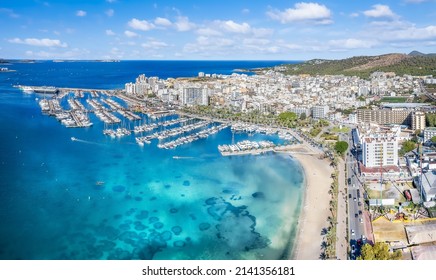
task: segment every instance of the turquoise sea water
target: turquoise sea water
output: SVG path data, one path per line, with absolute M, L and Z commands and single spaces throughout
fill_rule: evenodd
M 232 134 L 229 128 L 207 138 L 169 150 L 156 148 L 157 140 L 143 147 L 136 145 L 133 135 L 119 139 L 112 139 L 102 134 L 103 124 L 91 114 L 94 125 L 86 129 L 69 129 L 62 126 L 56 119 L 42 115 L 34 94 L 25 94 L 11 86 L 15 84 L 102 88 L 120 88 L 140 74 L 162 77 L 195 76 L 198 71 L 227 74 L 236 68 L 271 66 L 281 62 L 132 62 L 114 63 L 54 63 L 16 64 L 7 66 L 18 71 L 0 74 L 0 202 L 0 259 L 278 259 L 289 253 L 288 248 L 292 248 L 301 205 L 303 173 L 299 164 L 287 155 L 271 154 L 259 156 L 243 156 L 221 157 L 216 145 L 232 143 Z M 247 139 L 280 141 L 276 136 L 235 134 L 235 141 Z M 105 182 L 102 186 L 96 185 L 97 180 Z M 82 141 L 71 141 L 72 136 Z M 82 104 L 87 105 L 84 98 Z

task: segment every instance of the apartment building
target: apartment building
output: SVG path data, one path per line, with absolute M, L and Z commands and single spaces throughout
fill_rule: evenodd
M 312 117 L 315 119 L 325 119 L 327 116 L 328 111 L 329 113 L 329 106 L 325 105 L 317 105 L 312 107 Z
M 362 155 L 363 163 L 365 167 L 372 167 L 395 166 L 398 164 L 398 143 L 397 138 L 394 134 L 388 133 L 378 133 L 374 134 L 370 134 L 363 137 L 362 142 Z
M 396 124 L 411 125 L 411 120 L 410 122 L 412 110 L 408 109 L 389 109 L 386 108 L 382 109 L 378 109 L 374 110 L 370 109 L 357 109 L 357 123 L 366 123 L 387 124 Z
M 425 130 L 426 125 L 425 120 L 425 113 L 420 111 L 414 111 L 416 112 L 412 112 L 411 119 L 411 126 L 412 130 Z

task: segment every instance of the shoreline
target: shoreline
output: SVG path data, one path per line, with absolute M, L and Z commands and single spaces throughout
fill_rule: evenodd
M 304 173 L 304 181 L 303 202 L 297 226 L 297 231 L 294 243 L 294 247 L 288 256 L 288 260 L 319 260 L 322 252 L 321 244 L 323 240 L 321 233 L 323 229 L 329 226 L 327 219 L 330 213 L 329 206 L 330 197 L 328 191 L 332 182 L 331 174 L 334 170 L 329 164 L 327 160 L 319 160 L 317 156 L 301 153 L 295 153 L 289 152 L 289 155 L 294 159 L 300 163 Z

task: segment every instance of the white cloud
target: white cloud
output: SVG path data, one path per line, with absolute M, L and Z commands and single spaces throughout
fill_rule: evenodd
M 147 49 L 159 49 L 163 48 L 168 47 L 168 44 L 164 42 L 151 39 L 145 43 L 141 44 L 141 46 Z
M 79 10 L 76 12 L 76 16 L 82 17 L 86 16 L 87 12 L 82 10 Z
M 117 35 L 111 30 L 109 29 L 105 31 L 106 35 L 111 36 Z
M 251 30 L 251 28 L 249 24 L 245 23 L 245 22 L 240 24 L 235 22 L 231 20 L 227 20 L 229 21 L 220 21 L 216 22 L 218 23 L 220 27 L 229 32 L 236 33 L 248 34 Z
M 355 17 L 359 17 L 359 14 L 357 13 L 352 13 L 351 12 L 350 17 L 355 18 Z
M 392 11 L 389 6 L 385 5 L 378 4 L 374 5 L 373 5 L 371 10 L 367 10 L 363 12 L 364 15 L 368 17 L 377 18 L 381 18 L 383 17 L 388 18 L 392 18 L 396 16 Z
M 242 40 L 243 45 L 267 45 L 271 43 L 270 40 L 266 39 L 252 38 L 246 38 Z
M 249 14 L 250 12 L 251 11 L 247 8 L 244 8 L 242 11 L 243 14 Z
M 284 24 L 284 23 L 295 22 L 314 22 L 320 24 L 327 24 L 332 23 L 331 16 L 331 11 L 324 5 L 316 3 L 311 3 L 301 2 L 295 4 L 293 8 L 289 8 L 283 11 L 277 10 L 271 10 L 267 12 L 267 15 L 271 17 L 272 19 L 277 20 Z
M 74 48 L 70 50 L 66 50 L 62 52 L 54 52 L 40 51 L 36 52 L 29 50 L 25 52 L 25 56 L 33 58 L 50 59 L 62 58 L 65 59 L 82 59 L 87 58 L 90 53 L 89 49 L 84 49 Z
M 166 26 L 171 26 L 171 21 L 166 18 L 157 17 L 154 21 L 154 24 L 157 25 L 163 26 L 168 27 Z
M 273 34 L 273 30 L 266 28 L 253 28 L 247 22 L 238 23 L 232 20 L 223 21 L 221 20 L 216 20 L 211 22 L 209 26 L 203 27 L 196 30 L 197 34 L 207 36 L 221 36 L 225 33 L 244 35 L 250 35 L 256 37 L 263 37 L 268 36 Z
M 19 16 L 19 15 L 15 13 L 12 9 L 2 8 L 0 8 L 0 14 L 5 14 L 10 17 L 13 18 L 18 18 Z
M 370 40 L 366 40 L 351 38 L 346 39 L 332 40 L 328 41 L 329 46 L 337 48 L 346 49 L 355 49 L 366 48 L 370 48 L 376 45 L 377 43 L 376 41 Z
M 17 38 L 14 38 L 7 41 L 11 43 L 24 44 L 33 46 L 44 47 L 67 47 L 67 43 L 63 43 L 59 40 L 55 39 L 51 39 L 43 38 L 45 39 L 29 38 L 23 39 Z
M 109 9 L 105 11 L 105 13 L 108 17 L 112 17 L 114 15 L 115 11 L 113 9 Z
M 218 31 L 218 30 L 207 27 L 208 28 L 200 28 L 196 30 L 197 34 L 204 36 L 221 36 L 222 34 L 222 32 Z
M 175 26 L 177 30 L 182 32 L 189 31 L 194 28 L 195 28 L 195 24 L 191 22 L 190 22 L 188 17 L 179 16 L 176 22 L 175 21 Z
M 139 20 L 135 18 L 134 18 L 128 22 L 128 25 L 132 28 L 138 30 L 144 31 L 148 31 L 155 28 L 155 26 L 154 24 L 149 22 L 146 20 Z
M 425 27 L 421 28 L 418 28 L 414 26 L 400 30 L 393 30 L 387 31 L 384 35 L 383 33 L 383 38 L 390 41 L 397 40 L 406 40 L 404 41 L 413 40 L 425 40 L 436 39 L 436 28 L 435 24 L 430 26 Z
M 125 36 L 126 36 L 130 38 L 137 37 L 138 35 L 137 33 L 127 30 L 124 32 Z
M 272 35 L 274 32 L 274 30 L 273 29 L 263 28 L 254 28 L 253 27 L 252 32 L 255 37 L 264 37 Z

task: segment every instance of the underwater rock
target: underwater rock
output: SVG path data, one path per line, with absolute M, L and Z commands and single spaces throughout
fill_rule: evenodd
M 185 246 L 187 244 L 183 241 L 179 241 L 181 240 L 177 241 L 176 241 L 173 243 L 174 247 L 178 247 L 180 248 Z
M 179 226 L 173 226 L 171 229 L 171 230 L 175 235 L 179 235 L 182 231 L 182 228 Z
M 169 231 L 165 231 L 161 233 L 161 236 L 162 240 L 167 241 L 171 240 L 172 238 L 172 233 Z
M 149 223 L 154 223 L 160 220 L 159 219 L 158 217 L 150 217 L 149 219 Z
M 170 213 L 174 214 L 178 212 L 178 209 L 174 208 L 171 208 L 170 211 Z
M 265 198 L 265 194 L 262 192 L 256 192 L 252 194 L 253 199 L 254 198 L 258 198 L 263 199 Z
M 153 224 L 153 225 L 155 229 L 159 229 L 163 228 L 164 224 L 160 222 L 157 222 Z
M 135 226 L 135 230 L 140 231 L 142 231 L 146 229 L 147 227 L 144 225 L 140 224 Z
M 190 181 L 189 180 L 185 180 L 183 183 L 183 186 L 190 186 Z
M 144 210 L 143 209 L 140 213 L 135 216 L 136 219 L 141 220 L 146 219 L 148 216 L 148 211 Z
M 202 231 L 208 230 L 211 226 L 209 223 L 203 222 L 205 223 L 200 223 L 199 225 L 199 229 Z
M 222 198 L 210 198 L 206 200 L 206 204 L 210 205 L 206 211 L 216 220 L 220 222 L 216 226 L 217 231 L 218 229 L 217 237 L 225 241 L 229 247 L 239 251 L 263 248 L 269 245 L 270 241 L 255 231 L 256 223 L 256 218 L 248 212 L 246 206 L 242 206 L 236 207 Z

